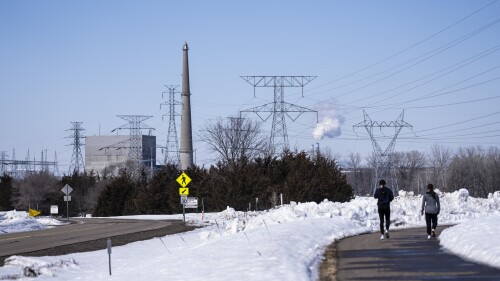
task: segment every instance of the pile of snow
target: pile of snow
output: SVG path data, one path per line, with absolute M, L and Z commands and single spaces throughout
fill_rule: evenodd
M 35 219 L 30 217 L 27 212 L 21 211 L 22 212 L 16 211 L 5 212 L 0 214 L 0 234 L 25 231 L 45 229 L 47 227 Z
M 0 235 L 2 234 L 18 232 L 22 232 L 34 230 L 38 230 L 45 229 L 50 226 L 61 225 L 63 223 L 55 219 L 42 217 L 43 218 L 36 218 L 30 217 L 28 213 L 24 211 L 17 211 L 13 210 L 13 211 L 4 212 L 0 212 Z
M 140 278 L 144 280 L 166 279 L 175 280 L 318 280 L 318 267 L 326 247 L 334 241 L 348 236 L 377 231 L 379 222 L 375 199 L 368 197 L 358 197 L 345 204 L 326 200 L 318 204 L 313 202 L 303 203 L 292 203 L 273 210 L 258 212 L 240 212 L 229 207 L 221 213 L 201 214 L 186 214 L 186 221 L 191 224 L 205 226 L 190 232 L 167 236 L 113 248 L 113 276 L 108 276 L 107 252 L 105 250 L 54 257 L 28 258 L 20 257 L 11 257 L 0 270 L 0 277 L 20 275 L 27 268 L 43 268 L 39 274 L 51 280 L 132 280 Z M 492 195 L 487 199 L 471 198 L 466 189 L 452 193 L 439 193 L 441 202 L 440 224 L 452 224 L 469 222 L 474 225 L 477 218 L 489 217 L 499 226 L 500 220 L 500 196 Z M 392 229 L 421 226 L 425 224 L 424 217 L 420 215 L 422 195 L 416 196 L 408 192 L 402 192 L 391 204 Z M 499 242 L 496 234 L 479 240 L 471 238 L 468 242 L 474 249 L 476 244 L 485 245 Z M 500 267 L 500 262 L 490 256 L 500 257 L 500 252 L 496 251 L 488 256 L 480 253 L 472 258 L 479 261 L 486 258 L 494 261 L 493 266 Z M 182 219 L 182 215 L 162 216 L 137 216 L 120 218 L 141 219 Z M 450 227 L 442 241 L 448 241 L 461 234 L 459 230 Z M 52 265 L 48 273 L 44 273 L 46 263 Z
M 500 230 L 500 215 L 492 215 L 494 216 L 476 219 L 468 223 L 460 224 L 444 230 L 440 236 L 440 241 L 441 245 L 456 254 L 470 260 L 477 260 L 494 267 L 500 267 L 500 240 L 499 236 Z M 493 237 L 495 242 L 489 243 Z
M 75 260 L 71 258 L 66 260 L 62 260 L 55 262 L 47 263 L 47 262 L 32 258 L 15 256 L 13 256 L 6 259 L 5 262 L 11 265 L 19 266 L 23 268 L 22 272 L 18 274 L 7 275 L 8 279 L 6 280 L 15 280 L 20 279 L 23 277 L 30 277 L 32 278 L 40 276 L 55 277 L 54 269 L 58 270 L 68 268 L 77 268 L 78 264 Z M 5 280 L 4 276 L 0 280 Z

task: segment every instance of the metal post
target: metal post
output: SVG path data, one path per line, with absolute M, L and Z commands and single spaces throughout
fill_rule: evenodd
M 67 220 L 69 223 L 69 200 L 67 199 L 69 199 L 68 195 L 64 196 L 66 197 L 67 207 Z
M 111 259 L 112 247 L 112 243 L 110 238 L 108 238 L 107 241 L 107 249 L 108 255 L 109 269 L 109 273 L 110 277 L 112 275 L 111 266 Z
M 256 198 L 255 210 L 258 211 L 258 198 Z
M 281 192 L 280 195 L 281 207 L 283 207 L 283 195 Z
M 185 204 L 181 204 L 183 205 L 183 219 L 184 225 L 186 221 L 185 218 Z
M 202 197 L 202 223 L 204 220 L 204 200 Z

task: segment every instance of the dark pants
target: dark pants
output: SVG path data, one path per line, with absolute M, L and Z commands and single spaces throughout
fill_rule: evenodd
M 378 212 L 380 220 L 380 228 L 381 234 L 384 234 L 384 217 L 385 219 L 385 229 L 388 230 L 389 230 L 390 222 L 390 206 L 388 205 L 379 205 L 378 208 Z
M 438 221 L 437 214 L 435 214 L 425 213 L 426 224 L 427 226 L 427 231 L 428 235 L 431 235 L 431 229 L 436 229 L 437 225 L 437 219 Z M 432 223 L 432 228 L 431 225 L 431 221 Z

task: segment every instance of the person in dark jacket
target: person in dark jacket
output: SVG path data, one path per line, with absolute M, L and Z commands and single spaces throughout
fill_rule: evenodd
M 389 238 L 390 216 L 390 202 L 393 202 L 394 196 L 392 190 L 386 186 L 386 182 L 383 179 L 379 181 L 379 187 L 374 194 L 374 198 L 378 199 L 377 206 L 378 204 L 378 212 L 380 220 L 380 231 L 382 235 L 380 239 Z M 385 220 L 385 229 L 384 226 L 384 218 Z
M 434 188 L 432 184 L 428 184 L 427 188 L 427 192 L 423 196 L 422 203 L 421 214 L 424 215 L 424 209 L 425 211 L 425 217 L 427 228 L 428 240 L 432 237 L 436 237 L 436 229 L 437 225 L 438 217 L 437 217 L 440 212 L 440 205 L 439 196 L 435 193 Z M 432 226 L 430 225 L 432 221 Z

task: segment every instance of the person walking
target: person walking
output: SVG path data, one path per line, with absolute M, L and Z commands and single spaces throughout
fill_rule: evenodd
M 383 179 L 379 181 L 379 187 L 374 194 L 374 198 L 378 199 L 377 206 L 378 204 L 378 212 L 380 220 L 380 225 L 381 239 L 389 238 L 390 216 L 390 202 L 393 202 L 394 196 L 392 190 L 386 186 L 386 182 Z M 384 226 L 384 218 L 385 220 L 385 229 Z
M 440 205 L 439 196 L 435 193 L 433 184 L 427 184 L 427 192 L 423 195 L 422 202 L 421 214 L 424 215 L 425 210 L 425 217 L 427 229 L 428 239 L 432 237 L 436 237 L 436 231 L 438 219 L 438 215 L 440 212 Z

